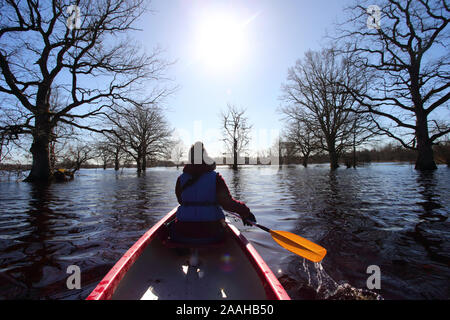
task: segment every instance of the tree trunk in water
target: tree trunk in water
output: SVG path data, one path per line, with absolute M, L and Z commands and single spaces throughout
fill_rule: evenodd
M 334 170 L 338 168 L 339 167 L 338 160 L 338 155 L 334 148 L 331 148 L 329 152 L 330 164 L 331 171 L 332 170 Z
M 49 182 L 52 178 L 52 171 L 53 169 L 51 165 L 49 147 L 51 134 L 51 130 L 49 118 L 49 113 L 39 115 L 35 117 L 35 128 L 33 134 L 33 142 L 30 151 L 32 154 L 32 165 L 31 170 L 28 176 L 25 180 L 27 182 Z
M 119 159 L 117 154 L 116 154 L 114 163 L 114 167 L 115 171 L 118 171 L 119 169 Z
M 278 161 L 279 167 L 282 167 L 283 160 L 282 155 L 281 142 L 279 139 L 278 144 Z
M 142 159 L 139 153 L 138 156 L 136 160 L 137 170 L 138 175 L 140 175 L 142 167 Z
M 231 167 L 235 170 L 239 169 L 238 168 L 238 158 L 237 145 L 237 141 L 238 140 L 234 139 L 233 146 L 233 167 Z
M 432 147 L 432 143 L 429 139 L 429 135 L 428 130 L 427 121 L 426 117 L 424 117 L 417 115 L 416 127 L 417 149 L 418 154 L 415 166 L 415 169 L 423 171 L 426 170 L 433 170 L 438 169 L 434 160 L 434 155 Z
M 303 156 L 302 165 L 306 168 L 308 164 L 308 161 L 310 152 L 306 152 L 308 153 L 304 153 Z
M 436 163 L 435 163 L 434 159 L 433 150 L 431 144 L 427 144 L 427 145 L 420 147 L 418 147 L 418 155 L 415 166 L 415 169 L 423 171 L 428 170 L 433 170 L 437 169 Z
M 141 146 L 141 150 L 142 164 L 142 172 L 144 172 L 146 171 L 147 163 L 147 146 L 145 143 Z
M 302 163 L 302 164 L 306 169 L 308 162 L 308 158 L 306 157 L 304 157 Z
M 410 72 L 411 74 L 411 88 L 412 100 L 415 106 L 416 124 L 415 132 L 417 144 L 417 158 L 415 166 L 415 170 L 433 170 L 437 169 L 432 148 L 432 141 L 430 141 L 428 127 L 427 114 L 423 106 L 423 99 L 421 98 L 419 82 L 420 82 L 419 73 L 420 64 L 418 63 L 413 64 Z
M 146 157 L 145 155 L 142 159 L 142 171 L 145 172 L 146 170 L 147 164 Z

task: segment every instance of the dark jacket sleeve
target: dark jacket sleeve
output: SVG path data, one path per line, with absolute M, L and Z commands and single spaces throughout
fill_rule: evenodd
M 225 210 L 237 213 L 244 217 L 246 217 L 250 213 L 250 209 L 243 202 L 233 199 L 229 190 L 222 176 L 218 172 L 216 179 L 216 193 L 218 202 L 223 208 Z
M 178 177 L 175 188 L 175 193 L 179 204 L 181 205 L 182 201 L 181 196 L 182 191 L 181 189 L 180 180 Z

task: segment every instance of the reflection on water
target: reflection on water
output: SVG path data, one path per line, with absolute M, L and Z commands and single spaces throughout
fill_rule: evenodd
M 281 248 L 264 232 L 256 228 L 245 227 L 236 219 L 236 224 L 255 246 L 294 299 L 370 299 L 374 298 L 401 299 L 435 298 L 448 299 L 450 271 L 450 228 L 448 220 L 450 204 L 450 170 L 444 166 L 432 173 L 419 173 L 409 165 L 387 164 L 375 164 L 370 166 L 356 169 L 341 169 L 331 172 L 324 164 L 310 167 L 290 166 L 279 168 L 248 166 L 237 172 L 224 167 L 218 168 L 235 197 L 246 202 L 260 223 L 273 229 L 293 232 L 320 244 L 328 249 L 328 254 L 321 264 L 313 264 Z M 181 171 L 174 168 L 153 168 L 138 178 L 134 170 L 81 170 L 74 182 L 39 186 L 24 183 L 0 182 L 0 298 L 76 299 L 85 298 L 111 267 L 142 234 L 177 204 L 174 189 L 176 178 Z M 82 271 L 82 290 L 70 290 L 66 289 L 67 266 L 77 264 Z M 378 265 L 381 270 L 381 290 L 367 290 L 366 281 L 369 276 L 366 272 L 368 265 Z
M 416 225 L 413 232 L 411 234 L 414 239 L 423 246 L 430 258 L 450 266 L 450 258 L 448 255 L 450 247 L 447 241 L 449 234 L 449 230 L 445 227 L 449 225 L 445 223 L 448 218 L 447 212 L 443 208 L 439 200 L 438 180 L 435 172 L 420 173 L 417 177 L 417 183 L 419 187 L 419 192 L 422 196 L 422 201 L 416 202 L 424 209 L 418 211 L 420 220 Z

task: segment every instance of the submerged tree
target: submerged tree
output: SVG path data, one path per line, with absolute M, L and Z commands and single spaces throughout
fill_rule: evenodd
M 232 167 L 236 170 L 238 167 L 239 157 L 242 152 L 248 147 L 250 140 L 250 131 L 252 127 L 248 122 L 248 119 L 245 115 L 245 109 L 241 109 L 233 105 L 228 104 L 226 111 L 221 113 L 220 119 L 224 137 L 223 140 L 228 150 L 233 156 L 233 163 Z
M 354 76 L 355 70 L 345 57 L 340 56 L 333 50 L 325 49 L 320 52 L 308 51 L 303 60 L 298 60 L 295 66 L 289 69 L 287 82 L 282 88 L 284 93 L 283 98 L 286 104 L 281 110 L 289 122 L 297 126 L 306 127 L 308 134 L 312 133 L 318 147 L 328 153 L 331 169 L 336 169 L 339 165 L 339 159 L 343 152 L 355 143 L 361 144 L 368 137 L 359 131 L 358 141 L 354 141 L 355 125 L 363 120 L 356 120 L 359 116 L 356 111 L 359 106 L 354 97 L 348 92 L 347 87 L 358 89 L 364 86 L 360 78 Z
M 285 143 L 291 143 L 293 148 L 287 150 L 287 154 L 288 158 L 292 153 L 299 153 L 302 158 L 302 166 L 307 167 L 309 158 L 314 150 L 318 149 L 317 140 L 314 135 L 310 127 L 305 124 L 299 119 L 288 121 L 287 127 L 284 135 Z
M 105 170 L 109 162 L 113 162 L 115 171 L 118 171 L 120 168 L 120 164 L 121 160 L 125 157 L 125 148 L 124 141 L 118 137 L 114 133 L 110 133 L 106 132 L 103 136 L 103 139 L 98 142 L 96 147 L 97 151 L 97 157 L 101 158 L 103 165 L 103 167 Z
M 101 160 L 103 169 L 106 170 L 108 165 L 111 160 L 111 155 L 109 147 L 107 141 L 100 141 L 96 143 L 95 148 L 95 156 Z
M 170 159 L 176 164 L 176 168 L 178 169 L 181 163 L 182 158 L 186 155 L 186 148 L 182 140 L 181 139 L 177 141 L 174 141 L 172 151 L 171 149 Z
M 133 158 L 136 163 L 138 173 L 146 171 L 148 159 L 155 159 L 159 157 L 165 157 L 173 144 L 172 139 L 172 132 L 161 108 L 152 103 L 133 103 L 125 107 L 117 106 L 113 115 L 109 115 L 108 118 L 114 126 L 112 130 L 116 138 L 120 140 L 122 144 L 123 151 Z
M 417 151 L 416 169 L 421 170 L 436 169 L 432 146 L 441 138 L 450 132 L 450 124 L 449 119 L 441 116 L 448 108 L 448 101 L 450 97 L 450 57 L 448 51 L 450 8 L 446 0 L 433 0 L 427 1 L 417 0 L 395 1 L 397 0 L 369 1 L 360 0 L 354 5 L 348 8 L 350 18 L 339 26 L 337 41 L 346 41 L 346 46 L 342 50 L 353 55 L 352 61 L 362 74 L 369 78 L 372 84 L 367 90 L 348 89 L 367 112 L 380 116 L 376 123 L 378 129 L 386 135 L 400 142 L 404 147 Z M 368 10 L 369 4 L 373 11 Z
M 95 153 L 93 148 L 89 144 L 83 143 L 77 143 L 77 144 L 69 146 L 62 157 L 62 161 L 61 164 L 65 169 L 69 170 L 72 176 L 76 171 L 80 170 L 82 166 L 87 162 L 95 157 Z
M 89 0 L 72 2 L 68 0 L 55 1 L 3 1 L 0 12 L 0 93 L 7 103 L 9 113 L 14 113 L 15 119 L 11 123 L 2 125 L 2 132 L 6 131 L 32 135 L 33 139 L 30 151 L 33 157 L 32 166 L 27 181 L 49 181 L 52 177 L 52 172 L 49 148 L 52 138 L 53 129 L 60 123 L 97 132 L 104 132 L 103 128 L 97 127 L 87 120 L 102 114 L 104 109 L 118 101 L 130 100 L 130 91 L 145 91 L 144 83 L 149 79 L 158 80 L 168 64 L 160 58 L 162 51 L 156 50 L 150 55 L 144 52 L 126 36 L 128 31 L 135 30 L 133 26 L 136 21 L 145 11 L 145 0 Z M 50 105 L 51 88 L 59 87 L 64 98 L 64 104 L 56 110 L 51 110 Z M 2 105 L 2 112 L 6 112 Z

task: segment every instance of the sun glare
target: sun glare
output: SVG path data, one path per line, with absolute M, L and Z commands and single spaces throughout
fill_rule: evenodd
M 243 55 L 245 47 L 245 23 L 239 21 L 230 14 L 210 14 L 201 19 L 198 26 L 196 43 L 197 57 L 209 68 L 216 70 L 228 70 L 239 62 Z

